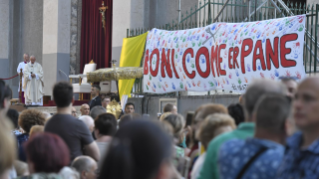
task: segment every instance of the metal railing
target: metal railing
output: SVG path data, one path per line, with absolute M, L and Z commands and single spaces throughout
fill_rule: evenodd
M 319 34 L 318 29 L 319 4 L 306 5 L 306 4 L 287 2 L 287 5 L 280 0 L 265 0 L 263 1 L 259 0 L 256 5 L 254 0 L 229 0 L 227 4 L 223 3 L 227 0 L 212 0 L 203 0 L 199 2 L 199 9 L 197 5 L 190 8 L 190 10 L 183 13 L 180 22 L 174 20 L 170 23 L 160 26 L 154 27 L 147 29 L 148 28 L 127 29 L 127 37 L 131 37 L 139 35 L 153 28 L 168 30 L 179 30 L 203 27 L 212 23 L 214 19 L 218 22 L 233 22 L 256 21 L 272 19 L 285 17 L 294 15 L 307 14 L 306 19 L 306 27 L 304 49 L 303 57 L 305 70 L 307 74 L 317 73 L 319 57 L 319 47 L 318 38 Z M 218 18 L 217 15 L 225 4 L 225 7 Z

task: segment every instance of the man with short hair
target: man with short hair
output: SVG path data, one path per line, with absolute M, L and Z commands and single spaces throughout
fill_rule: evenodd
M 53 91 L 53 95 L 54 101 L 57 106 L 57 113 L 53 116 L 51 118 L 46 124 L 45 128 L 45 132 L 50 132 L 59 135 L 65 142 L 68 146 L 70 150 L 70 154 L 71 162 L 75 158 L 81 155 L 84 153 L 97 161 L 100 159 L 100 155 L 99 150 L 96 143 L 93 138 L 87 126 L 81 121 L 71 115 L 72 104 L 73 100 L 73 86 L 66 82 L 59 82 L 54 85 Z
M 283 145 L 287 135 L 287 127 L 288 119 L 290 116 L 290 101 L 283 95 L 278 94 L 274 95 L 268 94 L 270 95 L 263 95 L 257 103 L 253 113 L 253 118 L 256 123 L 256 130 L 253 138 L 251 138 L 244 140 L 236 139 L 230 140 L 224 143 L 219 150 L 218 161 L 219 174 L 221 179 L 232 178 L 241 178 L 250 179 L 254 178 L 263 179 L 267 179 L 276 178 L 277 169 L 281 162 L 284 154 L 284 149 Z
M 96 106 L 100 106 L 102 105 L 101 103 L 101 99 L 99 95 L 100 95 L 100 90 L 101 90 L 99 85 L 93 85 L 91 89 L 92 100 L 89 103 L 90 109 L 91 109 Z
M 27 63 L 24 68 L 23 72 L 24 76 L 24 83 L 23 87 L 25 91 L 25 104 L 30 105 L 38 105 L 42 106 L 43 104 L 44 86 L 43 71 L 42 66 L 38 63 L 36 61 L 36 57 L 32 55 L 30 58 L 30 63 Z
M 213 139 L 210 143 L 207 150 L 207 155 L 202 169 L 200 173 L 199 179 L 206 179 L 211 178 L 218 179 L 219 177 L 217 162 L 218 153 L 221 145 L 225 142 L 232 139 L 246 139 L 253 136 L 255 131 L 255 126 L 253 118 L 253 111 L 255 106 L 259 99 L 262 95 L 270 93 L 286 95 L 286 91 L 285 87 L 280 83 L 271 80 L 261 79 L 256 81 L 249 85 L 243 97 L 244 102 L 244 106 L 245 122 L 241 123 L 236 130 L 231 132 L 220 135 Z
M 286 86 L 287 90 L 287 96 L 291 98 L 292 99 L 294 98 L 298 85 L 298 84 L 295 77 L 281 77 L 280 79 L 282 83 Z
M 95 179 L 97 178 L 96 173 L 97 168 L 98 170 L 97 162 L 92 159 L 91 157 L 85 156 L 80 156 L 76 158 L 75 158 L 71 165 L 74 169 L 78 170 L 77 171 L 80 175 L 80 179 Z
M 89 105 L 85 103 L 86 104 L 82 104 L 80 109 L 81 115 L 89 115 L 90 113 L 90 106 Z
M 102 106 L 106 109 L 108 104 L 111 102 L 111 98 L 109 96 L 105 96 L 102 100 Z
M 22 69 L 22 79 L 21 94 L 21 101 L 24 105 L 25 101 L 24 92 L 23 86 L 24 84 L 24 80 L 23 71 L 26 64 L 29 63 L 30 59 L 28 54 L 26 53 L 24 53 L 23 57 L 24 61 L 20 62 L 17 69 L 17 73 L 20 75 Z M 20 92 L 20 80 L 19 83 L 18 92 Z M 20 99 L 20 96 L 19 97 Z
M 127 104 L 126 102 L 125 109 L 125 114 L 130 114 L 135 112 L 135 106 L 132 102 L 128 102 Z
M 104 107 L 100 106 L 96 106 L 93 108 L 92 109 L 90 113 L 90 116 L 95 120 L 97 116 L 99 116 L 101 114 L 106 113 L 106 109 Z
M 293 108 L 294 118 L 295 124 L 300 131 L 296 133 L 286 140 L 286 148 L 285 155 L 281 164 L 279 168 L 277 178 L 319 178 L 319 172 L 318 168 L 319 160 L 319 139 L 319 77 L 310 77 L 301 82 L 297 89 L 297 90 L 293 104 Z
M 107 151 L 107 149 L 116 131 L 117 127 L 117 121 L 114 115 L 109 113 L 105 113 L 100 115 L 95 119 L 94 124 L 95 124 L 94 133 L 94 134 L 96 138 L 96 142 L 99 148 L 101 155 L 101 160 L 102 158 L 103 159 Z M 99 161 L 99 165 L 101 168 L 102 160 Z
M 174 113 L 172 114 L 177 114 L 177 107 L 174 105 L 170 103 L 169 103 L 165 105 L 163 111 L 164 113 L 169 112 Z

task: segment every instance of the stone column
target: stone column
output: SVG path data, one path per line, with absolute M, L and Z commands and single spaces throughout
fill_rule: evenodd
M 71 0 L 44 0 L 43 3 L 43 62 L 42 62 L 44 74 L 45 85 L 44 90 L 46 96 L 52 96 L 52 88 L 55 83 L 59 81 L 68 81 L 69 70 L 70 62 L 70 33 L 71 11 Z
M 3 78 L 10 77 L 10 68 L 7 68 L 10 66 L 9 57 L 9 31 L 10 25 L 9 27 L 10 9 L 10 0 L 0 0 L 0 65 L 0 77 Z

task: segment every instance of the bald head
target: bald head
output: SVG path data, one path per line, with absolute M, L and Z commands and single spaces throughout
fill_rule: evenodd
M 88 104 L 82 104 L 80 109 L 81 115 L 89 115 L 90 113 L 90 108 Z
M 96 161 L 91 158 L 92 157 L 86 156 L 80 156 L 76 158 L 75 158 L 71 166 L 76 169 L 81 176 L 81 179 L 92 179 L 96 177 L 95 174 L 96 168 L 97 170 L 97 165 Z
M 319 130 L 319 78 L 317 77 L 310 77 L 301 82 L 297 89 L 294 102 L 294 115 L 295 123 L 298 128 L 304 132 L 309 132 Z
M 87 125 L 89 129 L 92 133 L 94 130 L 94 121 L 92 117 L 87 115 L 82 115 L 84 116 L 80 116 L 79 119 L 80 120 L 86 124 L 86 127 Z
M 257 102 L 261 96 L 269 93 L 285 95 L 287 91 L 285 87 L 281 83 L 271 80 L 264 79 L 260 79 L 253 82 L 253 83 L 249 85 L 243 97 L 244 103 L 244 109 L 246 121 L 252 121 L 252 114 L 255 106 Z

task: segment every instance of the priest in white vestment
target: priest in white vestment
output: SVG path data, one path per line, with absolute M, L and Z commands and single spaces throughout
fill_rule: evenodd
M 35 62 L 36 58 L 33 56 L 30 57 L 30 62 L 25 65 L 23 73 L 24 73 L 24 83 L 23 87 L 25 91 L 25 104 L 28 105 L 38 105 L 42 106 L 43 104 L 44 84 L 43 75 L 43 71 L 42 67 L 39 63 Z
M 23 71 L 26 64 L 30 61 L 29 56 L 26 52 L 23 56 L 24 61 L 20 62 L 17 69 L 17 73 L 18 73 L 20 77 L 21 70 L 22 68 L 22 79 L 21 94 L 21 99 L 22 97 L 21 102 L 24 103 L 25 103 L 24 93 L 24 89 L 23 88 L 24 82 Z M 19 80 L 19 85 L 18 92 L 20 92 L 20 82 Z M 20 96 L 19 97 L 20 99 Z

